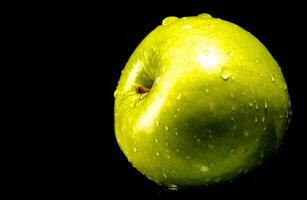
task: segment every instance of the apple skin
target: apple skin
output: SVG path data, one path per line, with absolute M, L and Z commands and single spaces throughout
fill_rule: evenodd
M 208 13 L 193 17 L 168 17 L 141 42 L 131 56 L 123 71 L 115 93 L 115 128 L 116 138 L 121 149 L 133 166 L 150 179 L 169 188 L 197 186 L 202 186 L 230 180 L 248 171 L 261 164 L 264 159 L 274 152 L 281 143 L 291 110 L 289 97 L 286 83 L 280 68 L 265 46 L 251 34 L 233 23 L 211 17 Z

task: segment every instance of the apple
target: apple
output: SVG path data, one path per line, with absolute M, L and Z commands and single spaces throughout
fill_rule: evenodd
M 234 24 L 206 14 L 201 14 L 197 16 L 180 18 L 174 17 L 168 17 L 141 42 L 130 57 L 122 73 L 115 94 L 115 130 L 117 142 L 125 155 L 135 168 L 151 180 L 170 188 L 202 186 L 230 180 L 253 169 L 277 149 L 281 142 L 288 123 L 289 113 L 291 113 L 289 96 L 285 80 L 278 64 L 263 44 L 250 33 Z

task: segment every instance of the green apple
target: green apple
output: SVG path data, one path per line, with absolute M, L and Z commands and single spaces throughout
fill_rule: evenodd
M 170 188 L 177 187 L 202 186 L 232 179 L 237 176 L 247 172 L 262 163 L 281 143 L 286 128 L 290 110 L 290 101 L 285 80 L 278 64 L 263 44 L 247 31 L 232 23 L 212 17 L 208 14 L 202 14 L 197 16 L 180 18 L 174 17 L 168 17 L 141 42 L 131 56 L 122 72 L 115 94 L 115 128 L 116 138 L 121 149 L 134 167 L 151 180 Z

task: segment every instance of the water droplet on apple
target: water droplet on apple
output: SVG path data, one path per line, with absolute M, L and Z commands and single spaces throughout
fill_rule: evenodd
M 189 25 L 184 25 L 183 24 L 182 29 L 188 30 L 186 29 L 191 29 L 191 26 Z
M 160 124 L 160 122 L 158 121 L 156 121 L 156 126 L 159 126 Z
M 259 108 L 257 103 L 255 103 L 255 109 L 258 110 Z
M 226 70 L 224 70 L 220 73 L 220 77 L 221 76 L 223 80 L 227 81 L 230 77 L 230 73 Z
M 177 112 L 181 111 L 180 110 L 180 108 L 177 108 Z
M 232 106 L 232 111 L 235 111 L 235 106 Z
M 208 49 L 204 49 L 202 52 L 202 53 L 204 56 L 208 56 L 209 52 L 209 50 Z
M 178 190 L 178 186 L 174 184 L 170 184 L 166 186 L 169 188 L 167 189 L 172 190 Z
M 209 103 L 210 110 L 213 110 L 214 108 L 214 104 L 213 103 Z
M 264 122 L 265 120 L 265 116 L 262 116 L 261 121 Z
M 231 98 L 234 98 L 234 94 L 231 92 L 230 94 Z
M 177 118 L 177 114 L 175 114 L 174 117 Z
M 245 137 L 249 136 L 249 131 L 244 131 L 244 136 L 247 136 Z
M 178 94 L 177 99 L 178 100 L 180 100 L 182 95 L 180 94 Z
M 234 151 L 233 147 L 231 150 L 230 148 L 230 153 L 233 153 Z
M 167 147 L 169 145 L 166 141 L 165 144 Z
M 206 172 L 209 170 L 209 167 L 205 165 L 203 165 L 200 167 L 200 171 L 205 173 Z
M 168 131 L 168 126 L 165 126 L 165 130 Z
M 133 147 L 133 151 L 136 152 L 138 151 L 136 147 Z
M 114 97 L 116 97 L 118 92 L 117 88 L 114 93 Z
M 180 152 L 180 150 L 178 149 L 176 149 L 176 152 Z
M 175 133 L 176 137 L 178 134 L 178 132 L 176 130 Z
M 279 118 L 282 119 L 283 117 L 282 113 L 281 115 L 280 113 Z
M 264 107 L 266 111 L 268 108 L 268 104 L 266 100 L 264 103 Z
M 275 79 L 274 75 L 271 75 L 271 79 L 273 83 L 275 83 Z
M 208 130 L 209 134 L 212 133 L 212 130 L 208 129 L 210 130 Z
M 172 157 L 169 155 L 167 155 L 167 158 L 170 159 Z
M 160 156 L 160 153 L 158 152 L 155 153 L 157 154 L 155 155 Z
M 220 179 L 222 178 L 218 177 L 213 181 L 216 183 L 220 182 L 222 180 Z
M 165 179 L 166 177 L 167 179 L 167 176 L 165 172 L 162 172 L 162 173 Z
M 231 121 L 234 121 L 234 117 L 232 115 L 231 117 Z
M 266 128 L 265 125 L 263 129 L 265 132 Z
M 207 88 L 206 87 L 205 91 L 208 95 L 209 92 L 209 89 Z
M 156 138 L 155 137 L 155 142 L 158 143 L 158 139 Z
M 251 107 L 253 107 L 253 103 L 251 102 L 248 103 L 249 107 L 253 108 Z
M 169 16 L 169 17 L 164 18 L 162 22 L 162 25 L 167 25 L 172 23 L 178 20 L 178 17 L 173 16 Z
M 255 62 L 257 64 L 260 62 L 256 59 Z
M 227 54 L 231 57 L 235 54 L 233 53 L 235 52 L 231 51 Z
M 199 144 L 201 140 L 198 138 L 196 140 Z
M 208 144 L 208 147 L 210 150 L 214 149 L 214 145 L 212 144 Z
M 189 160 L 191 159 L 190 156 L 185 156 L 186 159 Z
M 157 77 L 155 81 L 155 82 L 157 85 L 160 81 L 160 77 Z
M 236 130 L 237 128 L 237 126 L 235 124 L 233 127 L 233 130 Z
M 258 122 L 258 118 L 259 117 L 255 116 L 254 121 L 256 124 Z
M 198 15 L 199 17 L 204 18 L 212 18 L 212 16 L 210 14 L 206 13 L 202 13 Z

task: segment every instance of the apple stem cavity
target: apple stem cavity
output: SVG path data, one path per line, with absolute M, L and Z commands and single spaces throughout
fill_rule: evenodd
M 150 92 L 150 88 L 147 88 L 143 86 L 137 86 L 136 89 L 137 94 L 142 94 Z

